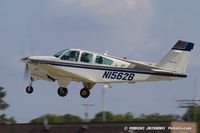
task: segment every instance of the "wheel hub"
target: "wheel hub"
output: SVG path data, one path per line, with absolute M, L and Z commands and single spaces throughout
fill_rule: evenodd
M 82 90 L 81 88 L 80 94 L 82 98 L 86 98 L 89 97 L 90 93 L 89 89 L 85 88 L 83 88 Z

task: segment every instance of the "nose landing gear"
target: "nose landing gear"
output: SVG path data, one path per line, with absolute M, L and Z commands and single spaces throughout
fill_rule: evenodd
M 33 92 L 33 87 L 30 85 L 26 87 L 26 91 L 29 95 L 30 94 Z
M 33 90 L 32 84 L 34 80 L 32 77 L 31 80 L 29 84 L 26 88 L 26 92 L 29 94 L 30 94 L 34 91 Z

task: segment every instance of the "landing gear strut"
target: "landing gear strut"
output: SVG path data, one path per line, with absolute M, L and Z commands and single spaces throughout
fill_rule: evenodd
M 57 91 L 58 95 L 62 97 L 66 96 L 68 92 L 68 89 L 63 87 L 59 87 Z
M 84 88 L 80 90 L 80 94 L 82 98 L 85 98 L 89 97 L 90 93 L 89 89 L 85 88 Z

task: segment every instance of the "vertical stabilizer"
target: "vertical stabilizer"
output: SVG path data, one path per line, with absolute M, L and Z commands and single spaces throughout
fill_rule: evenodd
M 174 45 L 174 46 L 167 54 L 156 66 L 160 68 L 175 72 L 181 73 L 185 73 L 187 66 L 189 57 L 192 49 L 193 49 L 194 45 L 194 43 L 184 41 L 180 40 Z

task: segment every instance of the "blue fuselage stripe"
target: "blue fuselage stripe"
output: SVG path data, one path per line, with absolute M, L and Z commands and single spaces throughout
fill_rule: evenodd
M 183 74 L 178 74 L 163 72 L 146 71 L 142 70 L 135 70 L 127 68 L 110 67 L 102 66 L 95 66 L 82 64 L 66 63 L 59 62 L 47 61 L 39 61 L 40 64 L 47 64 L 56 66 L 71 67 L 77 68 L 90 69 L 98 70 L 111 71 L 125 72 L 134 73 L 142 74 L 153 75 L 164 76 L 179 77 L 187 77 L 187 75 Z

